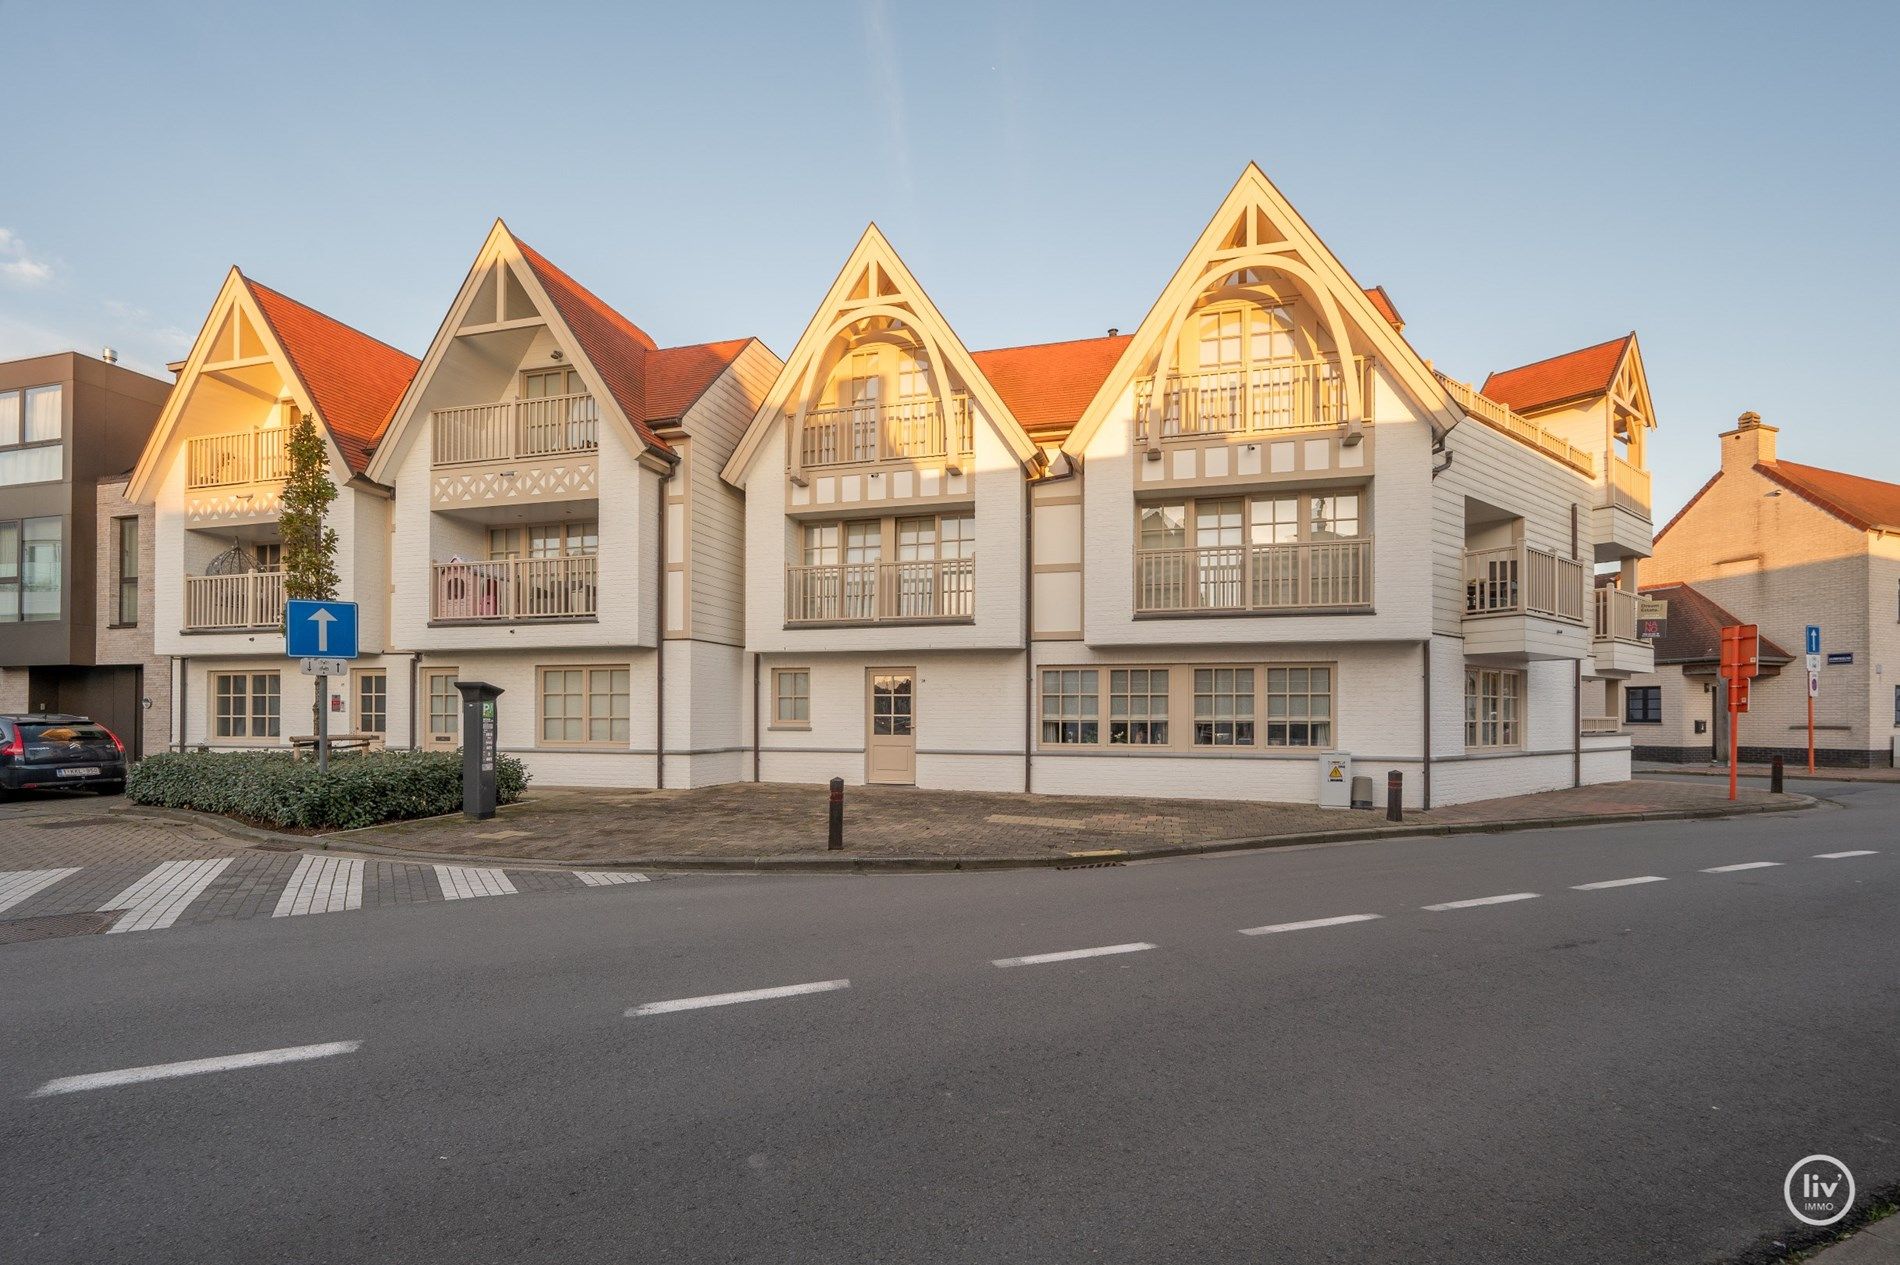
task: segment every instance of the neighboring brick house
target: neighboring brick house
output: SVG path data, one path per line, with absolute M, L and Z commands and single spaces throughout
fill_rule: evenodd
M 1734 614 L 1687 584 L 1646 585 L 1643 595 L 1669 603 L 1665 634 L 1654 643 L 1656 672 L 1631 679 L 1626 687 L 1624 721 L 1634 742 L 1634 758 L 1683 762 L 1727 760 L 1726 687 L 1718 675 L 1721 628 L 1746 622 L 1750 616 Z M 1765 634 L 1759 645 L 1760 674 L 1751 688 L 1751 716 L 1758 714 L 1753 701 L 1772 692 L 1778 699 L 1789 690 L 1804 688 L 1805 676 L 1791 654 Z M 1751 739 L 1757 726 L 1745 717 L 1739 730 L 1744 741 Z
M 1736 428 L 1721 435 L 1721 468 L 1656 537 L 1654 555 L 1643 567 L 1644 591 L 1660 596 L 1664 585 L 1687 584 L 1703 599 L 1758 625 L 1764 637 L 1782 646 L 1802 648 L 1807 624 L 1821 626 L 1825 664 L 1815 711 L 1817 762 L 1838 766 L 1888 766 L 1900 727 L 1900 485 L 1781 460 L 1776 451 L 1777 429 L 1744 412 Z M 1744 759 L 1806 759 L 1806 672 L 1795 670 L 1767 680 L 1754 689 L 1741 732 Z M 1689 672 L 1672 666 L 1670 672 L 1630 679 L 1631 692 L 1658 685 L 1664 731 L 1673 735 L 1692 718 L 1670 713 L 1670 698 L 1685 687 L 1665 678 Z M 1701 734 L 1691 742 L 1658 742 L 1652 751 L 1663 758 L 1702 759 Z M 1700 709 L 1699 691 L 1688 691 L 1677 707 Z
M 102 479 L 97 485 L 96 562 L 96 665 L 137 680 L 140 722 L 136 725 L 139 754 L 161 751 L 170 745 L 172 728 L 172 672 L 170 658 L 155 653 L 154 507 L 127 500 L 129 472 L 112 479 Z M 132 736 L 119 735 L 132 748 Z

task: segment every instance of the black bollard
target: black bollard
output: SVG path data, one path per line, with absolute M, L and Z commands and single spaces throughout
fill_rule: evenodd
M 1389 822 L 1402 822 L 1402 771 L 1392 770 L 1388 772 L 1386 815 Z
M 1772 757 L 1771 770 L 1771 792 L 1778 794 L 1784 793 L 1784 764 L 1783 757 L 1778 754 Z
M 829 784 L 828 850 L 841 850 L 843 846 L 843 794 L 844 782 L 841 777 L 834 777 Z

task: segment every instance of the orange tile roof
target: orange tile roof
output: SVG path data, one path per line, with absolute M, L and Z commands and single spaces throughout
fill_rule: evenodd
M 675 421 L 684 416 L 725 369 L 756 339 L 742 338 L 725 341 L 654 350 L 646 356 L 645 421 L 656 425 Z
M 1608 392 L 1625 350 L 1635 335 L 1626 336 L 1512 369 L 1490 373 L 1479 392 L 1521 414 L 1567 401 Z
M 1668 601 L 1669 605 L 1663 636 L 1654 644 L 1654 659 L 1657 664 L 1695 664 L 1720 662 L 1720 628 L 1743 623 L 1741 619 L 1687 584 L 1670 583 L 1639 587 L 1644 596 Z M 1758 650 L 1759 657 L 1763 662 L 1785 664 L 1792 661 L 1792 656 L 1768 637 L 1761 636 Z
M 1066 437 L 1132 339 L 1128 334 L 971 352 L 972 358 L 1012 413 L 1034 439 L 1056 444 Z
M 1402 331 L 1404 322 L 1382 285 L 1364 288 L 1364 292 L 1384 319 L 1397 331 Z
M 623 413 L 649 447 L 666 454 L 672 450 L 648 422 L 646 355 L 658 349 L 651 337 L 516 236 L 514 242 Z
M 1840 519 L 1863 530 L 1900 530 L 1900 485 L 1791 462 L 1779 460 L 1755 464 L 1754 469 Z
M 239 274 L 310 396 L 320 422 L 325 426 L 353 472 L 360 475 L 367 467 L 370 451 L 380 437 L 419 363 L 415 358 Z

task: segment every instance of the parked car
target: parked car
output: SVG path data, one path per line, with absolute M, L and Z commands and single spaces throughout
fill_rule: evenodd
M 37 789 L 85 787 L 106 794 L 118 794 L 124 790 L 127 765 L 123 743 L 110 730 L 86 717 L 60 714 L 0 714 L 0 793 Z

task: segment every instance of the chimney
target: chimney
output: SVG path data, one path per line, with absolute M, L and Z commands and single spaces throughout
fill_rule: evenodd
M 111 364 L 116 364 L 118 360 L 118 355 L 115 349 L 109 346 L 106 346 L 101 348 L 100 359 L 106 363 Z
M 1735 429 L 1721 435 L 1721 468 L 1723 473 L 1743 471 L 1758 463 L 1773 463 L 1776 459 L 1776 442 L 1777 428 L 1764 424 L 1757 413 L 1750 411 L 1740 415 Z

